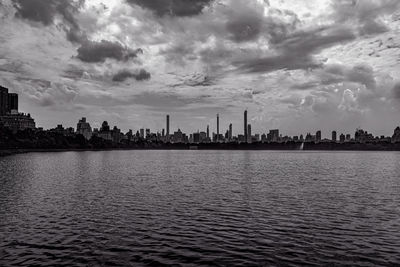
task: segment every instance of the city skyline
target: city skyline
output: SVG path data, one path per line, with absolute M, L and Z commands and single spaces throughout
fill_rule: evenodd
M 125 131 L 133 127 L 159 129 L 164 127 L 164 113 L 173 116 L 172 126 L 188 132 L 216 124 L 215 114 L 220 114 L 220 129 L 227 129 L 232 122 L 235 135 L 242 127 L 241 113 L 247 108 L 253 133 L 278 128 L 289 135 L 321 129 L 323 136 L 333 130 L 340 132 L 353 132 L 358 126 L 380 135 L 388 135 L 399 122 L 400 102 L 400 88 L 398 67 L 400 19 L 398 21 L 400 2 L 395 0 L 335 1 L 331 0 L 293 1 L 202 0 L 193 6 L 169 0 L 170 9 L 166 10 L 157 0 L 152 4 L 136 0 L 114 0 L 103 3 L 97 0 L 71 1 L 64 5 L 63 1 L 21 0 L 3 0 L 0 7 L 1 22 L 0 27 L 0 84 L 19 94 L 21 110 L 32 114 L 38 125 L 49 129 L 60 122 L 66 125 L 75 125 L 76 118 L 87 117 L 99 128 L 103 120 L 113 122 Z
M 210 136 L 210 125 L 207 125 L 206 131 L 199 130 L 187 134 L 178 127 L 171 130 L 171 116 L 167 113 L 164 128 L 153 131 L 149 128 L 145 127 L 135 129 L 132 127 L 125 135 L 116 124 L 111 131 L 112 125 L 109 125 L 108 121 L 103 121 L 100 127 L 92 127 L 86 117 L 82 117 L 77 124 L 76 132 L 74 126 L 64 128 L 63 124 L 59 124 L 54 128 L 49 128 L 48 130 L 66 134 L 82 134 L 88 141 L 94 135 L 101 135 L 101 132 L 105 132 L 102 138 L 112 140 L 115 134 L 130 138 L 135 135 L 146 140 L 152 140 L 155 136 L 157 141 L 170 142 L 176 142 L 176 135 L 178 135 L 179 142 L 189 143 L 216 142 L 242 142 L 246 143 L 259 142 L 285 142 L 289 141 L 314 142 L 320 142 L 325 140 L 334 142 L 357 141 L 373 141 L 377 138 L 381 141 L 389 141 L 390 137 L 386 135 L 376 136 L 360 128 L 356 128 L 354 138 L 348 133 L 341 133 L 338 140 L 338 134 L 336 130 L 332 130 L 330 137 L 323 136 L 321 130 L 317 130 L 314 135 L 309 131 L 295 135 L 285 135 L 278 129 L 271 129 L 257 133 L 252 132 L 252 126 L 248 121 L 248 112 L 246 108 L 243 113 L 243 133 L 238 132 L 236 136 L 233 131 L 233 124 L 230 122 L 225 134 L 220 131 L 220 115 L 216 113 L 216 132 L 212 131 Z M 34 120 L 29 113 L 23 113 L 19 112 L 19 95 L 0 85 L 0 123 L 14 132 L 27 129 L 35 129 L 46 130 L 42 127 L 37 127 Z M 392 141 L 397 142 L 400 129 L 397 127 L 394 132 Z

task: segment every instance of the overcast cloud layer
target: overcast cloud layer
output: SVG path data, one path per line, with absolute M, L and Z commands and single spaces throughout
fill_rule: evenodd
M 331 130 L 354 133 L 355 128 L 361 127 L 376 134 L 391 135 L 395 126 L 400 125 L 400 1 L 396 0 L 139 0 L 0 0 L 0 84 L 20 94 L 21 110 L 32 114 L 39 126 L 49 128 L 61 123 L 67 126 L 75 126 L 80 117 L 86 116 L 95 128 L 104 120 L 125 130 L 146 127 L 156 131 L 165 127 L 165 115 L 170 113 L 174 129 L 178 127 L 187 132 L 205 130 L 208 123 L 215 132 L 215 116 L 219 112 L 223 129 L 233 122 L 235 134 L 241 133 L 243 110 L 248 109 L 253 129 L 260 133 L 278 127 L 285 134 L 292 135 L 322 130 L 325 137 L 329 137 Z

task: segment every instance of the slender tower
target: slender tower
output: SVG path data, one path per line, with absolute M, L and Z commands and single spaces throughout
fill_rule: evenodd
M 207 125 L 207 140 L 210 136 L 209 135 L 209 125 Z
M 248 139 L 247 126 L 248 128 L 247 121 L 247 110 L 245 110 L 244 113 L 244 139 L 246 143 Z
M 219 139 L 219 114 L 217 114 L 217 136 L 216 140 L 218 143 Z
M 232 122 L 229 126 L 229 131 L 228 138 L 230 142 L 232 139 Z
M 245 140 L 249 143 L 253 142 L 250 140 L 252 140 L 251 125 L 252 124 L 248 124 L 248 128 L 247 126 L 248 130 L 247 129 L 248 140 Z
M 166 133 L 167 141 L 169 140 L 170 132 L 170 117 L 168 114 L 166 117 Z

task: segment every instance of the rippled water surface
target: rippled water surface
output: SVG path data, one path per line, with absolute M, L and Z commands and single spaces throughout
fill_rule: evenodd
M 98 152 L 34 153 L 0 158 L 0 266 L 44 265 L 87 266 L 117 266 L 168 265 L 195 266 L 342 265 L 357 266 L 400 265 L 400 153 L 354 152 L 297 152 L 243 151 L 112 151 Z

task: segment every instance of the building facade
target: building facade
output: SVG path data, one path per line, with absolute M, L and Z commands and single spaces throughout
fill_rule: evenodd
M 14 132 L 21 131 L 28 129 L 35 129 L 35 123 L 34 119 L 28 114 L 20 113 L 16 112 L 18 113 L 9 114 L 1 116 L 0 117 L 0 123 L 5 127 L 10 129 Z
M 77 134 L 81 134 L 82 135 L 88 140 L 92 137 L 92 129 L 89 123 L 87 122 L 85 117 L 84 117 L 78 122 L 77 127 Z

